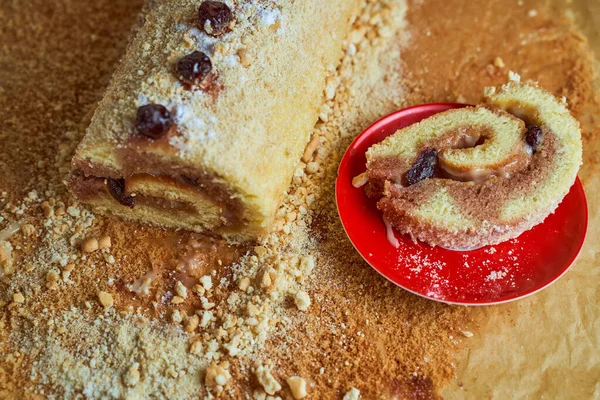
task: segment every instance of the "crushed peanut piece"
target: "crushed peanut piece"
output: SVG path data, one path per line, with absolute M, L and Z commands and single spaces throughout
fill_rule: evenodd
M 98 241 L 99 250 L 100 249 L 107 249 L 111 247 L 111 245 L 112 245 L 110 236 L 104 235 Z
M 358 188 L 362 187 L 363 186 L 368 183 L 368 176 L 367 172 L 363 172 L 352 179 L 352 183 L 353 187 Z
M 192 343 L 189 350 L 191 354 L 198 355 L 202 354 L 203 347 L 202 343 L 203 342 L 199 340 Z
M 256 376 L 259 382 L 267 394 L 272 395 L 276 393 L 281 390 L 281 386 L 277 380 L 273 376 L 270 370 L 261 365 L 256 369 Z
M 311 140 L 307 146 L 303 155 L 302 160 L 303 162 L 307 163 L 311 160 L 313 155 L 319 146 L 320 144 L 320 140 L 319 135 L 315 133 L 312 137 Z
M 191 317 L 187 318 L 185 324 L 184 329 L 187 333 L 191 333 L 195 331 L 199 325 L 200 321 L 200 319 L 198 315 L 192 315 Z
M 105 309 L 107 309 L 113 306 L 114 302 L 114 300 L 111 294 L 103 291 L 99 291 L 98 294 L 98 298 L 100 302 Z
M 238 288 L 243 291 L 246 292 L 248 288 L 250 285 L 250 279 L 246 277 L 244 278 L 242 278 L 238 283 Z
M 85 253 L 92 253 L 98 250 L 99 247 L 98 240 L 94 238 L 89 238 L 84 241 L 81 246 L 81 250 Z
M 174 310 L 171 316 L 171 318 L 172 322 L 179 323 L 181 323 L 183 319 L 179 310 Z
M 294 399 L 301 399 L 307 396 L 307 385 L 305 379 L 297 376 L 293 376 L 289 378 L 288 377 L 287 382 Z
M 267 254 L 267 249 L 263 246 L 257 246 L 254 248 L 254 252 L 260 257 L 262 257 Z
M 502 58 L 500 57 L 496 57 L 494 60 L 494 66 L 498 68 L 504 68 L 505 66 L 505 64 Z
M 25 299 L 24 295 L 22 293 L 18 292 L 13 294 L 13 302 L 19 304 L 24 303 Z
M 178 304 L 182 304 L 185 300 L 185 299 L 179 296 L 174 296 L 171 300 L 171 304 L 178 305 Z
M 206 275 L 202 277 L 199 280 L 204 289 L 208 291 L 212 289 L 213 285 L 212 281 L 212 277 L 210 275 Z
M 180 281 L 177 281 L 175 287 L 175 291 L 177 294 L 179 296 L 184 299 L 188 298 L 187 297 L 187 289 L 184 284 Z
M 302 311 L 306 311 L 309 307 L 311 305 L 311 301 L 309 295 L 305 292 L 301 290 L 296 293 L 295 298 L 295 303 L 298 309 Z
M 343 400 L 358 400 L 360 396 L 360 391 L 357 389 L 353 387 L 352 387 L 350 391 L 349 391 L 344 395 Z
M 204 381 L 206 386 L 213 388 L 216 388 L 217 386 L 224 387 L 231 377 L 228 370 L 229 364 L 228 362 L 224 362 L 218 365 L 214 362 L 209 365 L 206 371 L 205 379 Z
M 192 290 L 197 294 L 200 296 L 202 296 L 205 294 L 206 290 L 204 287 L 198 284 L 195 284 Z

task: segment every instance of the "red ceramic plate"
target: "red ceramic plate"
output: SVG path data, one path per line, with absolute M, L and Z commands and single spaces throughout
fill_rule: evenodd
M 365 171 L 365 152 L 369 147 L 402 128 L 442 111 L 466 106 L 461 104 L 447 103 L 435 103 L 406 108 L 383 118 L 373 124 L 354 140 L 341 161 L 336 182 L 336 200 L 341 221 L 350 239 L 363 258 L 377 271 L 392 282 L 409 291 L 430 299 L 452 304 L 473 305 L 488 305 L 519 299 L 534 293 L 550 285 L 566 272 L 576 259 L 583 245 L 587 230 L 588 214 L 585 196 L 581 182 L 577 180 L 554 214 L 550 215 L 543 223 L 524 233 L 517 238 L 501 244 L 470 251 L 454 251 L 413 242 L 409 237 L 395 233 L 401 247 L 395 248 L 388 242 L 382 216 L 375 203 L 365 196 L 362 189 L 354 188 L 351 183 L 352 178 Z

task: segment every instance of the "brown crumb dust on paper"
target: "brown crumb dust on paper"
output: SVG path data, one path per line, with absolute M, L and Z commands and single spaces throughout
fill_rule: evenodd
M 292 397 L 288 379 L 294 376 L 305 380 L 308 397 L 339 398 L 356 386 L 362 397 L 434 398 L 436 390 L 454 376 L 454 354 L 474 329 L 467 323 L 468 309 L 442 305 L 415 297 L 386 282 L 359 259 L 340 228 L 333 201 L 333 185 L 340 156 L 355 135 L 377 118 L 403 106 L 431 101 L 477 101 L 484 86 L 505 81 L 508 68 L 535 79 L 558 94 L 567 96 L 576 113 L 590 101 L 589 70 L 579 38 L 540 1 L 527 2 L 527 9 L 536 9 L 535 17 L 514 7 L 514 1 L 492 1 L 484 11 L 475 4 L 435 1 L 411 4 L 393 0 L 367 2 L 346 45 L 342 66 L 328 80 L 319 122 L 278 215 L 277 232 L 256 248 L 237 248 L 193 234 L 169 232 L 94 215 L 69 197 L 62 182 L 75 146 L 124 49 L 143 2 L 139 0 L 122 1 L 33 0 L 7 3 L 0 11 L 1 34 L 0 107 L 3 123 L 0 133 L 0 353 L 0 397 L 26 398 L 115 397 L 195 398 L 210 395 L 263 398 L 270 394 Z M 547 53 L 556 49 L 560 56 L 548 58 Z

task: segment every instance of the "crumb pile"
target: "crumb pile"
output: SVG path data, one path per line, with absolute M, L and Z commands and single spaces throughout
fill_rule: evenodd
M 466 327 L 468 310 L 425 301 L 394 287 L 369 268 L 355 253 L 337 219 L 333 191 L 338 162 L 348 144 L 368 123 L 402 106 L 435 100 L 472 100 L 485 86 L 504 80 L 506 67 L 517 70 L 527 78 L 539 75 L 543 84 L 579 105 L 578 90 L 555 78 L 570 68 L 576 84 L 582 68 L 572 43 L 560 42 L 561 26 L 527 25 L 514 30 L 524 43 L 508 43 L 504 49 L 495 45 L 504 31 L 491 29 L 480 43 L 472 31 L 459 33 L 465 40 L 451 40 L 431 18 L 432 10 L 443 9 L 451 21 L 475 16 L 482 11 L 441 1 L 426 5 L 391 0 L 366 2 L 346 45 L 342 65 L 328 80 L 320 119 L 277 216 L 276 230 L 264 243 L 245 249 L 190 233 L 166 231 L 93 215 L 69 196 L 63 184 L 75 148 L 124 48 L 142 7 L 142 0 L 123 1 L 35 0 L 24 4 L 13 0 L 0 11 L 1 34 L 0 111 L 4 121 L 0 136 L 0 353 L 0 397 L 7 398 L 149 398 L 300 398 L 307 397 L 355 399 L 380 397 L 429 398 L 453 373 L 452 354 L 463 338 L 474 336 Z M 550 69 L 533 70 L 529 66 L 558 41 L 567 55 Z M 510 1 L 496 1 L 489 7 L 508 10 Z M 515 14 L 496 12 L 507 21 L 518 20 Z M 536 15 L 519 18 L 543 18 L 543 8 L 537 8 Z M 511 46 L 528 52 L 513 54 Z M 473 57 L 461 58 L 466 48 Z

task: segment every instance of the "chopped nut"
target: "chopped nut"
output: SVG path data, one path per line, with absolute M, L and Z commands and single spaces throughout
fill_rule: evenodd
M 206 371 L 205 379 L 204 381 L 206 386 L 213 388 L 216 388 L 217 386 L 224 387 L 231 377 L 227 368 L 229 367 L 227 362 L 222 363 L 218 365 L 214 362 L 209 365 Z
M 35 232 L 35 227 L 31 224 L 26 224 L 21 227 L 21 231 L 27 236 L 30 236 L 34 234 Z
M 185 300 L 185 299 L 179 296 L 174 296 L 171 300 L 171 304 L 178 305 L 178 304 L 182 304 Z
M 13 302 L 19 304 L 24 303 L 25 299 L 24 295 L 22 293 L 18 292 L 13 294 Z
M 287 382 L 293 395 L 294 399 L 301 399 L 307 396 L 306 381 L 302 378 L 297 376 L 293 376 L 289 378 L 288 377 Z
M 238 283 L 238 288 L 243 291 L 245 292 L 248 288 L 250 284 L 250 279 L 246 277 L 244 278 L 242 278 Z
M 139 382 L 140 378 L 140 374 L 138 370 L 138 366 L 139 365 L 135 364 L 131 366 L 130 366 L 126 373 L 124 374 L 123 379 L 124 384 L 129 387 L 134 387 Z
M 291 211 L 286 214 L 286 218 L 287 222 L 292 222 L 296 220 L 297 218 L 297 212 L 295 211 Z
M 185 323 L 184 330 L 189 333 L 190 333 L 196 330 L 199 325 L 200 321 L 200 320 L 199 316 L 195 315 L 190 316 L 192 317 L 187 318 Z
M 254 248 L 254 252 L 260 257 L 262 257 L 267 254 L 267 249 L 263 246 L 257 246 Z
M 352 179 L 352 183 L 353 187 L 358 188 L 362 187 L 363 186 L 368 183 L 368 176 L 367 172 L 363 172 Z
M 469 331 L 461 331 L 461 332 L 464 336 L 468 338 L 473 337 L 473 333 Z
M 317 162 L 309 162 L 307 165 L 306 170 L 308 173 L 313 174 L 317 172 L 319 168 L 320 164 Z
M 500 57 L 496 57 L 494 60 L 494 66 L 498 68 L 504 68 L 505 66 L 505 64 L 502 58 Z
M 204 289 L 208 291 L 212 289 L 213 285 L 211 276 L 209 275 L 205 275 L 199 279 L 200 282 L 204 288 Z
M 307 163 L 311 160 L 314 153 L 319 146 L 320 144 L 320 140 L 319 135 L 315 133 L 312 137 L 311 140 L 307 146 L 303 155 L 302 160 L 306 163 Z
M 98 245 L 99 249 L 107 249 L 111 247 L 112 243 L 111 244 L 111 239 L 109 236 L 105 235 L 98 240 Z
M 247 315 L 252 317 L 258 315 L 260 311 L 258 307 L 255 305 L 251 303 L 248 303 L 246 307 Z
M 204 295 L 206 291 L 203 286 L 199 285 L 200 284 L 195 284 L 192 290 L 197 294 L 200 296 L 202 296 Z
M 296 293 L 295 298 L 295 303 L 298 309 L 302 311 L 306 311 L 309 307 L 311 303 L 311 301 L 309 295 L 305 292 L 301 290 Z
M 213 313 L 210 311 L 204 311 L 203 313 L 202 311 L 202 316 L 200 324 L 200 326 L 204 328 L 208 327 L 209 324 L 213 317 Z
M 190 347 L 190 353 L 195 355 L 199 355 L 202 353 L 203 345 L 202 347 L 202 343 L 199 339 L 198 341 L 193 342 Z
M 107 309 L 113 306 L 114 302 L 113 298 L 111 294 L 103 291 L 99 291 L 98 294 L 98 298 L 100 302 L 105 309 Z
M 273 376 L 270 370 L 265 367 L 261 365 L 256 369 L 256 376 L 259 382 L 267 394 L 272 395 L 276 393 L 281 390 L 281 386 L 277 380 Z
M 187 297 L 187 288 L 183 285 L 181 281 L 177 281 L 175 287 L 175 291 L 177 294 L 179 296 L 184 299 L 188 298 Z
M 350 391 L 349 391 L 344 395 L 343 400 L 358 400 L 360 396 L 360 391 L 357 389 L 353 387 L 352 387 Z
M 259 276 L 259 283 L 262 288 L 268 288 L 271 286 L 272 282 L 271 276 L 268 270 L 269 269 L 264 268 L 261 272 Z
M 73 264 L 69 264 L 64 267 L 65 272 L 66 271 L 67 271 L 71 272 L 75 267 L 75 265 Z
M 99 247 L 98 240 L 94 238 L 89 238 L 84 241 L 81 246 L 81 250 L 85 253 L 91 253 L 96 251 Z
M 181 323 L 183 319 L 179 310 L 174 310 L 171 316 L 171 318 L 172 322 L 179 323 Z

